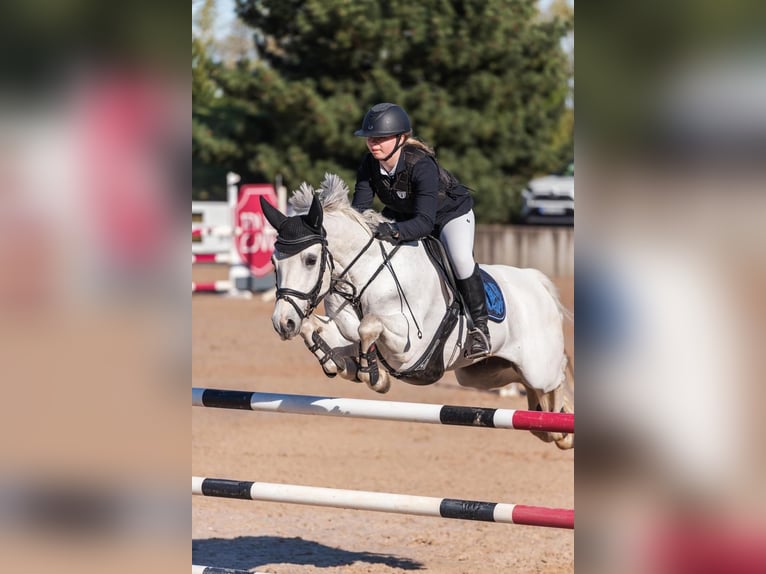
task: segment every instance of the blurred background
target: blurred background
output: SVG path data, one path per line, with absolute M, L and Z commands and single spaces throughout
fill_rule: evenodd
M 138 1 L 125 4 L 36 0 L 2 3 L 0 22 L 0 301 L 0 533 L 0 571 L 51 572 L 187 571 L 190 506 L 188 500 L 189 428 L 186 375 L 189 369 L 188 251 L 180 252 L 180 229 L 188 233 L 187 205 L 190 181 L 187 5 Z
M 608 4 L 577 3 L 577 149 L 576 290 L 578 363 L 576 496 L 578 517 L 576 570 L 590 572 L 766 572 L 765 486 L 762 353 L 764 338 L 765 231 L 760 222 L 766 204 L 766 74 L 763 27 L 765 6 L 758 2 L 625 2 Z

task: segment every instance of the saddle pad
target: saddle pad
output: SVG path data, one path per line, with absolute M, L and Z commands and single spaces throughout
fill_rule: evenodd
M 487 273 L 482 269 L 479 270 L 483 281 L 489 320 L 500 323 L 506 318 L 506 306 L 502 292 L 496 281 Z

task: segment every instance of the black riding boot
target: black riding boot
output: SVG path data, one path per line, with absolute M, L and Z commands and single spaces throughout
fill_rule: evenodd
M 474 327 L 469 333 L 464 354 L 466 358 L 478 358 L 488 355 L 491 349 L 490 338 L 488 327 L 488 314 L 483 283 L 480 274 L 478 264 L 468 279 L 457 280 L 457 285 L 464 299 L 468 312 L 472 319 Z

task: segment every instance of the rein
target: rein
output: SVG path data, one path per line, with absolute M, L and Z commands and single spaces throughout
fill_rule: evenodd
M 349 280 L 344 278 L 374 242 L 376 237 L 371 237 L 365 245 L 337 277 L 332 277 L 335 267 L 333 258 L 328 248 L 325 234 L 316 236 L 321 246 L 321 257 L 319 273 L 317 281 L 313 288 L 307 292 L 298 291 L 290 288 L 280 287 L 276 288 L 276 300 L 283 299 L 291 305 L 302 320 L 306 319 L 318 306 L 327 295 L 331 293 L 336 294 L 348 302 L 354 309 L 360 319 L 362 318 L 361 298 L 366 290 L 384 269 L 388 269 L 394 280 L 398 293 L 405 303 L 416 328 L 418 338 L 422 340 L 422 331 L 391 263 L 393 257 L 400 248 L 401 244 L 395 245 L 393 249 L 387 253 L 381 241 L 379 244 L 383 261 L 358 292 L 356 286 Z M 331 273 L 330 284 L 326 292 L 320 294 L 325 272 L 329 262 Z M 294 299 L 302 300 L 307 302 L 305 310 L 301 309 Z M 307 237 L 301 237 L 299 241 L 305 242 Z
M 399 245 L 397 244 L 395 248 L 391 251 L 390 256 L 385 251 L 381 243 L 381 251 L 383 256 L 384 262 L 383 264 L 388 268 L 396 285 L 398 291 L 407 306 L 413 321 L 417 329 L 417 335 L 419 339 L 422 339 L 422 331 L 415 317 L 405 293 L 401 286 L 397 276 L 394 271 L 390 263 L 390 260 L 398 249 Z
M 385 257 L 382 265 L 375 271 L 357 295 L 356 290 L 356 286 L 350 281 L 344 277 L 374 242 L 375 238 L 371 237 L 365 245 L 354 258 L 351 262 L 337 277 L 332 279 L 330 290 L 344 299 L 354 308 L 360 320 L 362 316 L 361 303 L 361 296 L 367 288 L 385 266 Z
M 370 239 L 352 261 L 337 278 L 332 279 L 331 284 L 330 291 L 338 295 L 351 304 L 360 319 L 362 318 L 363 314 L 361 307 L 361 298 L 366 290 L 383 269 L 388 268 L 393 278 L 399 293 L 405 302 L 415 325 L 417 329 L 418 339 L 422 338 L 422 331 L 417 321 L 409 303 L 390 262 L 393 257 L 402 245 L 398 244 L 388 254 L 385 250 L 382 242 L 379 243 L 383 261 L 367 281 L 358 293 L 356 293 L 356 286 L 348 280 L 343 278 L 353 266 L 374 242 L 375 238 L 371 237 Z M 339 284 L 345 287 L 343 289 L 338 289 Z

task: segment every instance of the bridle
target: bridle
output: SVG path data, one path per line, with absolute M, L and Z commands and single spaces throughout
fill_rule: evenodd
M 315 310 L 325 297 L 331 293 L 338 295 L 347 301 L 362 319 L 361 297 L 383 269 L 388 268 L 393 277 L 399 292 L 406 303 L 418 331 L 418 337 L 422 338 L 422 333 L 397 278 L 390 261 L 401 245 L 397 244 L 388 254 L 380 243 L 383 261 L 377 269 L 358 292 L 354 284 L 345 278 L 350 270 L 367 250 L 375 241 L 375 236 L 371 237 L 349 264 L 337 277 L 333 276 L 335 269 L 334 260 L 328 248 L 325 232 L 322 228 L 322 235 L 315 235 L 305 236 L 297 240 L 289 241 L 282 239 L 283 242 L 302 243 L 309 241 L 321 244 L 321 258 L 318 278 L 314 286 L 310 291 L 304 292 L 282 287 L 276 287 L 276 300 L 282 299 L 291 304 L 300 318 L 304 320 Z M 330 269 L 330 280 L 328 288 L 324 293 L 320 293 L 325 272 L 328 265 Z M 299 299 L 308 302 L 304 312 L 293 299 Z
M 312 239 L 314 243 L 320 243 L 321 247 L 321 254 L 318 278 L 313 288 L 309 291 L 303 292 L 288 288 L 276 287 L 276 300 L 282 299 L 291 304 L 301 319 L 302 320 L 306 319 L 317 307 L 321 302 L 331 291 L 332 281 L 329 282 L 328 288 L 324 293 L 320 293 L 326 269 L 329 263 L 331 277 L 334 269 L 334 264 L 332 256 L 327 247 L 327 241 L 324 235 L 302 237 L 299 241 L 302 243 Z M 293 299 L 298 299 L 306 301 L 307 305 L 304 312 Z
M 341 295 L 348 300 L 348 292 L 342 289 L 337 289 L 338 285 L 350 285 L 352 289 L 356 288 L 344 277 L 374 241 L 373 236 L 350 263 L 335 279 L 333 273 L 335 269 L 334 260 L 327 246 L 327 242 L 323 228 L 323 235 L 305 236 L 293 243 L 304 243 L 310 240 L 321 245 L 321 255 L 318 278 L 311 290 L 305 292 L 283 287 L 276 287 L 276 300 L 282 299 L 291 304 L 302 321 L 306 319 L 318 306 L 326 296 L 332 292 Z M 325 272 L 329 264 L 330 271 L 330 280 L 328 288 L 324 293 L 320 293 Z M 307 302 L 305 310 L 301 309 L 294 299 L 302 300 Z M 377 274 L 370 278 L 362 291 L 370 284 Z

